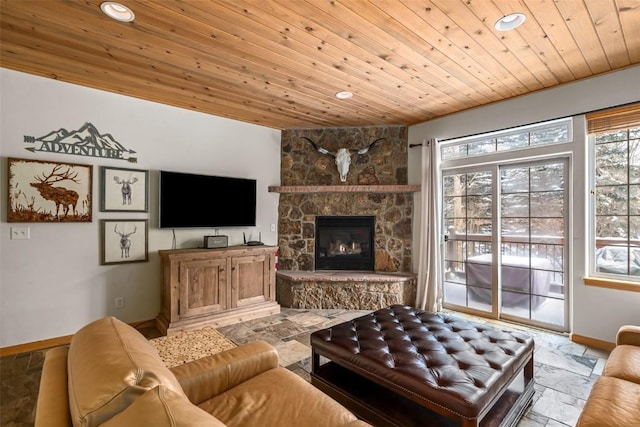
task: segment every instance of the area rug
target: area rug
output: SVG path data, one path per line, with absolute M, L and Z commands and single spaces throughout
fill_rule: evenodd
M 150 340 L 151 344 L 156 348 L 161 358 L 168 368 L 179 365 L 226 350 L 236 347 L 234 343 L 225 337 L 221 333 L 210 327 L 206 327 L 202 329 L 182 332 L 174 335 L 155 338 Z

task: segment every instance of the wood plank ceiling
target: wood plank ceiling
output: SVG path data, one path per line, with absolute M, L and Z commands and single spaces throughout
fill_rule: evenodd
M 210 0 L 156 1 L 122 0 L 137 15 L 133 22 L 121 23 L 104 16 L 96 0 L 0 0 L 0 63 L 2 67 L 278 129 L 382 125 L 411 125 L 463 110 L 620 69 L 640 63 L 640 0 Z M 507 33 L 494 30 L 495 20 L 514 11 L 527 14 L 524 25 Z M 352 99 L 338 100 L 334 95 L 343 89 L 354 92 Z

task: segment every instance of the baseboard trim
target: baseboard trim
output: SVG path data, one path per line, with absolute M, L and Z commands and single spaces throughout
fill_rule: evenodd
M 577 334 L 571 333 L 570 336 L 571 341 L 591 347 L 593 347 L 601 350 L 610 351 L 614 349 L 616 344 L 610 342 L 583 336 Z
M 26 353 L 69 344 L 73 335 L 68 335 L 39 341 L 22 344 L 0 348 L 0 357 L 10 356 L 21 353 Z
M 50 348 L 69 344 L 73 335 L 64 336 L 27 343 L 11 346 L 0 348 L 0 357 L 8 356 L 42 350 Z M 148 320 L 130 323 L 129 324 L 135 328 L 138 329 L 149 327 L 153 327 L 155 324 L 155 319 Z

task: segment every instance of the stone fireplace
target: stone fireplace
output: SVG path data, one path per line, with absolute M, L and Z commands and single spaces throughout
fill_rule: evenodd
M 407 185 L 407 128 L 403 126 L 385 126 L 381 127 L 307 129 L 293 129 L 282 131 L 281 185 L 268 190 L 279 193 L 279 222 L 278 226 L 279 270 L 276 277 L 276 296 L 281 306 L 300 308 L 343 308 L 375 309 L 393 303 L 412 303 L 415 296 L 415 276 L 411 273 L 412 249 L 413 193 L 420 190 Z M 370 217 L 373 224 L 371 247 L 364 249 L 374 256 L 364 264 L 346 262 L 355 260 L 355 253 L 362 253 L 363 246 L 353 236 L 341 237 L 333 236 L 335 252 L 329 257 L 324 252 L 330 252 L 331 242 L 318 241 L 317 221 L 329 217 Z M 318 152 L 305 138 L 312 140 L 319 146 L 333 153 L 340 148 L 349 148 L 353 153 L 346 183 L 341 181 L 332 157 Z M 356 154 L 357 150 L 379 138 L 384 138 L 364 154 Z M 324 264 L 324 258 L 333 258 L 337 264 Z
M 317 270 L 357 270 L 374 271 L 374 253 L 373 248 L 374 244 L 375 216 L 317 216 L 315 230 L 315 265 Z

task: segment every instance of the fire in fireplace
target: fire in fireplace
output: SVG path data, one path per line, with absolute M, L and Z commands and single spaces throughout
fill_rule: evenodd
M 357 270 L 374 271 L 374 250 L 375 216 L 317 216 L 315 227 L 315 270 Z

